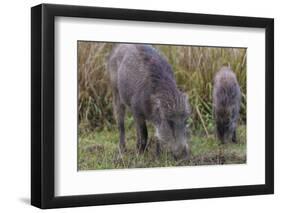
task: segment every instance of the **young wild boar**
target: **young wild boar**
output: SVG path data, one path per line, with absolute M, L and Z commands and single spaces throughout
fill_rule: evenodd
M 155 49 L 149 45 L 127 44 L 120 44 L 115 47 L 112 52 L 109 59 L 108 66 L 113 93 L 114 109 L 118 125 L 120 136 L 120 147 L 125 149 L 125 129 L 124 125 L 125 107 L 129 108 L 133 115 L 135 121 L 137 132 L 137 147 L 141 153 L 145 150 L 147 143 L 148 136 L 146 124 L 146 121 L 150 121 L 155 127 L 157 136 L 161 146 L 168 148 L 176 159 L 182 158 L 187 159 L 189 151 L 187 142 L 186 129 L 186 122 L 189 110 L 188 100 L 187 96 L 178 90 L 176 84 L 171 66 L 163 56 Z M 157 150 L 159 150 L 160 145 L 157 145 Z
M 214 79 L 213 100 L 214 115 L 216 121 L 217 135 L 221 142 L 225 143 L 231 138 L 232 142 L 237 143 L 236 136 L 236 128 L 239 116 L 241 96 L 239 84 L 234 73 L 230 68 L 226 67 L 222 67 L 219 72 L 217 72 Z

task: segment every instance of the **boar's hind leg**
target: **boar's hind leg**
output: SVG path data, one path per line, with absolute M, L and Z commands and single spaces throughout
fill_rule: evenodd
M 122 151 L 124 151 L 126 150 L 125 137 L 125 127 L 124 123 L 125 111 L 125 105 L 124 105 L 120 102 L 119 93 L 113 95 L 113 97 L 114 105 L 113 103 L 114 109 L 114 110 L 117 122 L 119 133 L 119 146 Z
M 139 116 L 135 116 L 134 115 L 136 124 L 137 132 L 137 148 L 139 151 L 140 152 L 144 152 L 146 148 L 148 135 L 147 130 L 146 123 L 144 118 Z

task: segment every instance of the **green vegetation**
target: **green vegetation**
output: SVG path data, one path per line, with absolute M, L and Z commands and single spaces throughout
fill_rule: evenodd
M 178 162 L 174 161 L 169 153 L 163 153 L 159 156 L 155 156 L 155 145 L 152 126 L 149 127 L 149 147 L 143 155 L 139 155 L 136 151 L 136 137 L 132 115 L 127 114 L 126 119 L 126 130 L 127 152 L 121 154 L 118 148 L 118 134 L 112 108 L 112 96 L 109 83 L 109 79 L 106 70 L 106 62 L 113 45 L 110 43 L 78 42 L 78 64 L 79 98 L 78 102 L 79 118 L 78 168 L 81 170 L 113 168 L 144 167 L 156 167 L 182 165 L 198 165 L 221 164 L 242 163 L 246 163 L 246 49 L 240 48 L 218 48 L 186 46 L 154 45 L 158 50 L 166 56 L 174 71 L 178 87 L 188 94 L 192 112 L 189 120 L 191 155 L 189 162 Z M 215 136 L 213 115 L 212 114 L 212 100 L 213 78 L 216 71 L 224 64 L 229 64 L 237 76 L 242 92 L 242 99 L 238 132 L 238 144 L 230 144 L 220 145 Z
M 156 152 L 155 137 L 151 137 L 148 143 L 148 147 L 144 154 L 138 154 L 136 147 L 136 139 L 134 126 L 127 130 L 127 151 L 123 153 L 119 151 L 119 136 L 117 130 L 110 131 L 106 130 L 101 132 L 94 132 L 90 134 L 82 134 L 79 138 L 79 150 L 78 154 L 79 158 L 78 167 L 79 170 L 105 169 L 124 168 L 136 168 L 159 167 L 194 165 L 204 165 L 227 164 L 246 163 L 246 130 L 245 126 L 240 126 L 238 129 L 238 143 L 236 144 L 231 143 L 223 145 L 220 144 L 213 135 L 206 137 L 204 133 L 192 134 L 190 139 L 191 155 L 189 161 L 175 161 L 170 154 L 164 151 L 157 157 Z M 153 135 L 153 128 L 149 128 L 149 135 Z

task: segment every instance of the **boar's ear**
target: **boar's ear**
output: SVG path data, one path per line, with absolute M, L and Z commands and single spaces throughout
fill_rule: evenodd
M 160 99 L 156 96 L 155 95 L 151 95 L 150 99 L 153 113 L 160 113 L 161 103 Z

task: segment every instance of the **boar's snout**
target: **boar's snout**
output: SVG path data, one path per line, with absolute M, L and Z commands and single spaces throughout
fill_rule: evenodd
M 176 161 L 181 160 L 189 160 L 190 154 L 188 144 L 184 144 L 182 145 L 177 147 L 176 149 L 172 150 L 172 152 L 173 156 Z
M 164 119 L 159 127 L 160 128 L 156 128 L 156 136 L 163 147 L 171 153 L 176 160 L 181 160 L 190 158 L 189 157 L 189 147 L 188 143 L 187 130 L 186 128 L 184 119 L 181 119 L 185 116 L 180 116 L 181 118 L 179 122 L 168 120 L 166 123 Z

